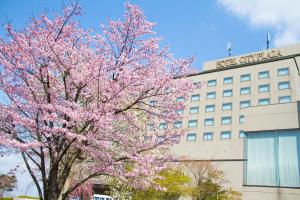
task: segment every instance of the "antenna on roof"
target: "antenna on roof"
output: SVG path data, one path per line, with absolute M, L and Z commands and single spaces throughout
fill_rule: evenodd
M 228 56 L 231 56 L 231 43 L 229 42 L 227 42 L 227 46 Z
M 271 36 L 270 37 L 270 33 L 267 33 L 267 51 L 269 49 Z

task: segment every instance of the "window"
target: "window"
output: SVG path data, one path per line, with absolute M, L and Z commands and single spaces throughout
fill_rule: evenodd
M 184 110 L 182 109 L 178 109 L 180 110 L 176 110 L 177 114 L 182 115 L 183 115 Z
M 258 78 L 260 79 L 269 78 L 269 71 L 262 71 L 258 73 Z
M 170 141 L 175 141 L 173 142 L 179 143 L 181 138 L 181 135 L 172 135 L 174 136 L 170 137 Z
M 279 103 L 286 103 L 291 102 L 291 96 L 283 96 L 279 97 Z
M 200 95 L 199 94 L 195 94 L 191 96 L 191 101 L 199 101 L 200 99 Z
M 250 87 L 245 87 L 240 89 L 240 93 L 241 95 L 250 94 L 251 90 Z
M 214 124 L 214 119 L 212 118 L 207 118 L 206 120 L 205 118 L 204 125 L 207 126 L 213 126 Z
M 240 130 L 239 133 L 239 137 L 241 138 L 245 138 L 246 136 L 246 135 L 243 130 Z
M 259 99 L 259 105 L 266 105 L 270 104 L 270 102 L 269 98 L 264 98 L 266 99 Z
M 188 133 L 187 136 L 187 141 L 196 141 L 196 133 Z
M 269 92 L 269 84 L 265 84 L 263 85 L 259 85 L 258 91 L 261 93 L 264 92 Z
M 241 109 L 250 107 L 250 101 L 241 101 L 240 103 L 240 107 Z
M 188 127 L 193 128 L 193 127 L 197 127 L 198 123 L 198 121 L 196 120 L 189 120 L 188 123 Z
M 207 132 L 203 134 L 203 140 L 212 140 L 213 138 L 213 133 L 211 132 Z
M 205 110 L 205 112 L 214 112 L 215 110 L 215 105 L 206 105 Z
M 161 123 L 160 122 L 159 127 L 160 130 L 167 129 L 167 123 Z
M 146 142 L 150 142 L 152 140 L 152 136 L 144 136 L 144 141 Z
M 224 90 L 223 93 L 223 97 L 228 97 L 232 96 L 232 90 Z
M 207 83 L 208 88 L 209 87 L 216 86 L 217 82 L 216 80 L 209 80 Z
M 150 106 L 155 107 L 157 105 L 157 101 L 156 100 L 152 100 L 149 102 Z
M 220 138 L 223 139 L 230 139 L 231 137 L 231 132 L 229 131 L 222 131 L 220 135 Z
M 231 117 L 222 117 L 221 119 L 221 123 L 222 125 L 226 125 L 231 124 Z
M 246 81 L 250 81 L 250 74 L 245 74 L 240 76 L 240 81 L 242 82 Z
M 163 110 L 162 112 L 161 110 L 161 115 L 166 116 L 167 116 L 169 112 L 165 110 Z
M 152 131 L 155 130 L 154 125 L 155 124 L 148 124 L 147 129 L 148 131 Z
M 216 97 L 216 93 L 214 92 L 210 92 L 208 93 L 207 94 L 207 99 L 215 99 Z
M 299 149 L 300 141 L 300 130 L 291 130 L 281 131 L 277 131 L 259 132 L 251 133 L 247 135 L 247 142 L 245 147 L 246 157 L 244 172 L 245 176 L 244 180 L 244 184 L 249 185 L 271 186 L 300 187 L 300 147 Z
M 242 124 L 245 122 L 245 116 L 244 115 L 240 115 L 239 118 L 239 123 Z
M 278 69 L 278 76 L 288 75 L 289 73 L 289 68 L 282 68 Z
M 173 123 L 173 128 L 181 128 L 182 126 L 182 121 L 177 121 Z
M 288 81 L 284 82 L 282 82 L 278 83 L 278 89 L 280 90 L 289 89 L 290 87 L 290 82 Z
M 195 114 L 199 113 L 199 107 L 191 107 L 189 113 L 191 114 Z
M 232 84 L 233 82 L 233 77 L 225 77 L 224 80 L 224 84 Z
M 199 82 L 195 82 L 193 83 L 193 87 L 196 89 L 202 88 L 205 84 L 206 86 L 206 83 L 201 81 Z
M 184 97 L 179 97 L 175 100 L 178 102 L 184 102 L 185 101 Z
M 223 111 L 228 110 L 232 110 L 232 103 L 225 103 L 222 105 L 222 109 Z
M 159 143 L 164 142 L 165 138 L 165 136 L 158 136 L 157 139 L 158 144 Z

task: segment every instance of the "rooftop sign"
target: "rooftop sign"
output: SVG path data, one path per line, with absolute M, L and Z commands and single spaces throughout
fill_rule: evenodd
M 280 50 L 271 50 L 273 51 L 264 52 L 253 54 L 248 55 L 239 57 L 231 58 L 226 59 L 222 60 L 216 62 L 217 69 L 221 69 L 226 67 L 235 66 L 235 65 L 251 63 L 255 62 L 262 61 L 274 58 L 281 57 L 282 55 Z

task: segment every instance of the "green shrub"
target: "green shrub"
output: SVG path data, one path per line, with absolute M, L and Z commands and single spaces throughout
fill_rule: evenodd
M 13 198 L 11 197 L 2 197 L 4 198 L 0 198 L 0 200 L 13 200 Z
M 18 196 L 16 197 L 18 198 L 31 199 L 40 199 L 37 197 L 29 196 L 23 195 Z

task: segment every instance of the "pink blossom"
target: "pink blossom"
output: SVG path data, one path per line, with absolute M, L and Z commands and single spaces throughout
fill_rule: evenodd
M 34 18 L 24 31 L 15 31 L 12 25 L 5 26 L 10 39 L 0 38 L 0 88 L 10 99 L 10 105 L 0 104 L 0 145 L 21 151 L 25 162 L 29 163 L 28 170 L 42 182 L 36 183 L 37 188 L 44 188 L 44 193 L 39 198 L 51 198 L 45 194 L 65 199 L 71 192 L 86 191 L 90 192 L 90 179 L 102 175 L 112 176 L 124 180 L 135 179 L 131 183 L 135 186 L 151 184 L 158 171 L 166 167 L 166 150 L 178 142 L 173 138 L 185 133 L 170 127 L 162 131 L 147 131 L 146 127 L 152 123 L 157 129 L 157 124 L 163 121 L 169 123 L 182 119 L 176 110 L 184 108 L 184 103 L 174 101 L 179 97 L 188 97 L 192 84 L 185 76 L 191 72 L 190 67 L 192 59 L 174 59 L 167 49 L 159 46 L 160 38 L 156 37 L 153 28 L 154 24 L 147 21 L 141 9 L 137 6 L 126 3 L 125 20 L 108 21 L 108 25 L 103 27 L 103 34 L 82 29 L 72 16 L 82 13 L 77 4 L 66 9 L 62 16 L 57 15 L 52 19 L 44 13 L 40 18 Z M 68 188 L 63 190 L 67 178 L 78 162 L 87 162 L 86 176 L 79 179 Z M 161 134 L 165 135 L 162 141 L 155 140 Z M 47 185 L 57 186 L 54 193 Z M 150 104 L 153 99 L 158 103 L 154 106 Z M 145 136 L 151 136 L 151 140 L 145 141 Z M 132 169 L 128 171 L 128 164 L 132 164 Z M 46 184 L 41 187 L 40 183 Z

